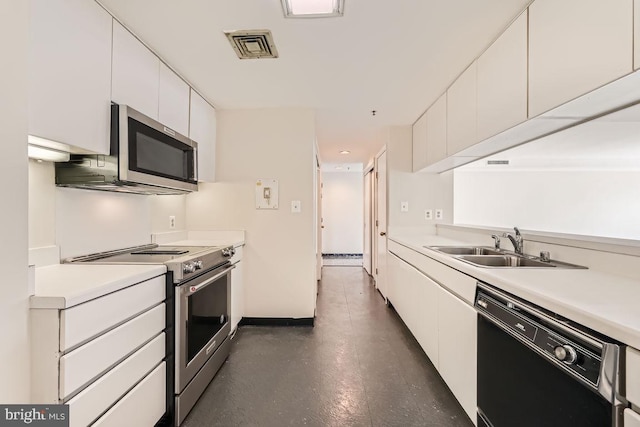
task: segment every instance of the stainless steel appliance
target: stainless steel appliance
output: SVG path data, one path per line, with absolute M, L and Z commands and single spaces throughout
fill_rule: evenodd
M 68 162 L 56 163 L 56 185 L 61 186 L 144 194 L 181 194 L 197 190 L 197 143 L 154 120 L 125 105 L 111 104 L 111 142 L 110 155 L 72 155 Z
M 478 314 L 478 383 L 477 387 L 478 405 L 478 426 L 506 427 L 575 426 L 587 427 L 618 426 L 621 405 L 618 393 L 620 348 L 618 343 L 559 316 L 479 282 L 475 304 Z
M 229 340 L 231 311 L 230 295 L 231 271 L 235 267 L 229 262 L 235 251 L 233 247 L 166 246 L 148 245 L 139 247 L 72 258 L 64 261 L 72 263 L 117 264 L 164 264 L 167 268 L 167 361 L 174 369 L 168 369 L 167 386 L 168 390 L 167 413 L 176 425 L 180 425 L 229 354 L 230 344 Z

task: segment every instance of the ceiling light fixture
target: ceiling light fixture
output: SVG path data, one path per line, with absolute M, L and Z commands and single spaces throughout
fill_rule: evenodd
M 328 17 L 342 16 L 344 11 L 344 0 L 281 0 L 285 17 L 290 18 L 305 18 Z
M 345 154 L 350 154 L 350 151 L 346 150 L 342 150 L 341 152 L 340 150 L 340 154 L 347 155 Z

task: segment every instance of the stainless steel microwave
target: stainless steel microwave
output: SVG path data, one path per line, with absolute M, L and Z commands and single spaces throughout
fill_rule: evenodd
M 197 190 L 197 143 L 126 105 L 111 104 L 111 142 L 110 155 L 72 155 L 68 162 L 56 163 L 56 185 L 61 186 L 110 191 L 115 191 L 142 194 L 181 194 Z

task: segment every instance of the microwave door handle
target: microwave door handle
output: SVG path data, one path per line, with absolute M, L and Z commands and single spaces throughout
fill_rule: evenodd
M 227 274 L 237 266 L 233 265 L 227 268 L 226 268 L 221 272 L 210 278 L 198 285 L 192 286 L 188 286 L 187 291 L 188 291 L 188 295 L 192 295 L 196 293 L 209 285 L 221 277 Z

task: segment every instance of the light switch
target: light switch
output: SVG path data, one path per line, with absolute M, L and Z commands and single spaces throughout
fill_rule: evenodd
M 409 210 L 409 205 L 408 201 L 402 201 L 401 204 L 401 212 L 408 212 Z
M 294 213 L 300 213 L 301 211 L 301 201 L 297 200 L 295 200 L 291 202 L 291 212 Z

